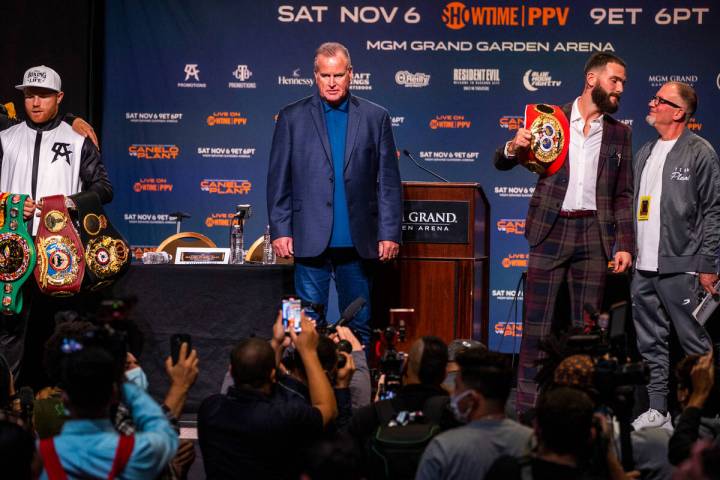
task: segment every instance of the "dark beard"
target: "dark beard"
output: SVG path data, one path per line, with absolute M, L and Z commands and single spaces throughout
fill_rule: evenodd
M 619 106 L 620 99 L 620 95 L 614 94 L 610 94 L 605 91 L 598 84 L 591 90 L 591 97 L 593 102 L 598 108 L 601 112 L 606 113 L 614 113 L 618 110 Z M 617 103 L 612 103 L 610 97 L 612 96 L 617 98 Z

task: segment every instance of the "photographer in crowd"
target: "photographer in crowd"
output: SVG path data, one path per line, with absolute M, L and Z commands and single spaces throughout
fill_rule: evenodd
M 337 326 L 335 334 L 331 335 L 331 339 L 339 344 L 344 340 L 350 345 L 352 358 L 355 368 L 349 386 L 353 412 L 371 403 L 371 392 L 372 388 L 367 358 L 364 348 L 358 339 L 349 327 L 341 326 Z
M 690 355 L 684 358 L 678 365 L 676 369 L 677 387 L 677 396 L 683 410 L 676 424 L 674 433 L 670 439 L 668 454 L 669 461 L 674 465 L 678 465 L 690 457 L 693 446 L 698 440 L 707 440 L 716 444 L 720 438 L 720 418 L 718 418 L 718 393 L 715 384 L 715 370 L 712 351 L 705 355 Z
M 352 414 L 351 392 L 349 387 L 355 368 L 353 357 L 349 353 L 337 351 L 335 342 L 326 336 L 319 336 L 317 349 L 318 357 L 323 370 L 334 387 L 334 392 L 337 403 L 338 415 L 334 423 L 340 428 L 348 423 Z M 277 366 L 278 372 L 277 379 L 278 393 L 287 396 L 288 401 L 297 400 L 311 406 L 311 400 L 308 385 L 308 379 L 304 364 L 297 349 L 293 348 Z M 272 345 L 280 344 L 279 337 L 284 335 L 281 320 L 275 325 Z
M 97 335 L 83 340 L 67 339 L 60 344 L 61 357 L 59 367 L 61 383 L 63 388 L 63 401 L 71 417 L 65 422 L 60 435 L 40 441 L 40 452 L 44 467 L 42 478 L 52 478 L 71 477 L 114 478 L 121 475 L 125 478 L 155 478 L 174 456 L 178 446 L 178 437 L 159 405 L 137 386 L 122 379 L 116 360 L 110 350 L 104 347 L 102 339 Z M 118 434 L 110 419 L 110 406 L 119 400 L 120 394 L 132 412 L 135 430 L 133 435 Z
M 593 402 L 595 412 L 603 416 L 609 431 L 607 436 L 613 440 L 613 446 L 622 460 L 621 433 L 622 428 L 632 428 L 628 423 L 622 426 L 615 410 L 619 407 L 629 412 L 632 407 L 632 385 L 617 385 L 614 379 L 598 375 L 597 360 L 586 354 L 577 354 L 564 357 L 552 372 L 553 376 L 548 379 L 546 389 L 561 387 L 571 387 L 586 393 Z M 630 432 L 630 446 L 633 468 L 642 473 L 642 479 L 663 480 L 670 479 L 672 475 L 671 465 L 667 462 L 668 443 L 671 432 L 665 428 L 654 427 Z M 595 471 L 607 471 L 607 455 L 601 453 L 590 460 Z M 600 369 L 608 368 L 601 365 Z M 623 380 L 629 380 L 626 375 Z M 629 416 L 625 421 L 629 423 Z
M 301 332 L 297 335 L 291 328 L 290 335 L 304 366 L 312 406 L 296 400 L 289 401 L 287 397 L 278 393 L 275 352 L 267 341 L 254 338 L 242 340 L 231 352 L 231 372 L 234 382 L 226 394 L 213 395 L 204 400 L 198 413 L 198 432 L 207 478 L 254 478 L 270 479 L 296 477 L 300 473 L 302 462 L 302 447 L 320 438 L 328 424 L 337 417 L 337 404 L 333 390 L 318 358 L 319 335 L 307 318 L 303 316 L 301 323 Z
M 445 405 L 450 401 L 447 392 L 442 389 L 441 384 L 444 378 L 447 361 L 447 347 L 442 340 L 434 336 L 424 336 L 413 343 L 408 354 L 406 362 L 402 372 L 402 384 L 395 394 L 394 398 L 383 400 L 359 409 L 353 416 L 349 426 L 349 432 L 361 444 L 365 444 L 367 440 L 375 431 L 379 425 L 390 420 L 387 415 L 383 415 L 381 410 L 384 403 L 390 406 L 390 416 L 396 415 L 402 411 L 422 411 L 427 402 L 431 399 L 437 399 Z
M 538 444 L 533 453 L 517 458 L 505 456 L 497 460 L 488 473 L 486 480 L 510 480 L 543 479 L 563 480 L 600 479 L 622 480 L 627 478 L 611 447 L 603 417 L 594 415 L 594 403 L 587 394 L 577 389 L 565 387 L 558 387 L 543 393 L 539 399 L 536 413 L 535 428 Z M 600 449 L 607 452 L 608 470 L 594 474 L 589 458 L 596 442 L 600 442 Z
M 450 406 L 456 418 L 463 426 L 444 432 L 433 439 L 423 454 L 416 476 L 416 480 L 461 479 L 482 479 L 494 461 L 502 455 L 520 456 L 529 450 L 533 430 L 505 417 L 505 406 L 513 381 L 512 370 L 503 355 L 476 347 L 464 350 L 455 358 L 461 369 L 455 379 L 456 385 Z
M 73 345 L 80 345 L 98 336 L 108 336 L 116 372 L 121 372 L 123 380 L 133 384 L 146 392 L 148 388 L 148 381 L 137 358 L 125 348 L 125 334 L 106 327 L 99 327 L 88 321 L 80 320 L 78 316 L 72 316 L 71 319 L 58 324 L 54 333 L 47 341 L 44 361 L 51 383 L 37 393 L 34 404 L 33 421 L 36 432 L 41 439 L 58 435 L 68 418 L 62 405 L 64 393 L 62 375 L 62 362 L 67 350 Z M 161 407 L 171 425 L 178 432 L 178 419 L 182 413 L 188 392 L 195 382 L 199 374 L 197 350 L 188 351 L 188 345 L 182 343 L 177 361 L 174 365 L 169 355 L 166 360 L 166 370 L 170 385 Z M 180 440 L 178 452 L 169 465 L 162 473 L 159 479 L 185 478 L 195 458 L 192 440 Z M 123 435 L 133 435 L 138 427 L 129 402 L 121 395 L 117 402 L 113 402 L 110 411 L 110 418 L 116 430 Z

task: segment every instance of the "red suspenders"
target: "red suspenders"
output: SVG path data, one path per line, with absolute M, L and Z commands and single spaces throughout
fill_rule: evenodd
M 45 470 L 47 473 L 49 480 L 67 480 L 67 476 L 65 472 L 55 449 L 53 438 L 48 438 L 40 441 L 40 451 Z M 114 480 L 124 469 L 128 462 L 133 450 L 135 440 L 134 435 L 120 435 L 118 444 L 110 473 L 108 479 Z

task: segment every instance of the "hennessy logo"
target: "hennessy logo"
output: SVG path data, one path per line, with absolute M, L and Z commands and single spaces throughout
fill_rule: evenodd
M 67 148 L 71 145 L 68 143 L 64 143 L 56 142 L 51 149 L 55 154 L 50 163 L 54 163 L 60 157 L 64 157 L 65 161 L 70 165 L 71 164 L 70 155 L 73 152 Z

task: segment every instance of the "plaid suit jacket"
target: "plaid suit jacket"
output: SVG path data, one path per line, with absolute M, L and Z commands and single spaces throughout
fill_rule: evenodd
M 601 238 L 606 256 L 611 259 L 615 249 L 635 254 L 635 245 L 633 219 L 632 145 L 630 128 L 604 113 L 603 118 L 603 132 L 599 155 L 596 190 L 597 217 L 601 232 Z M 530 201 L 526 220 L 525 235 L 531 248 L 540 245 L 547 236 L 557 220 L 567 189 L 569 178 L 569 158 L 556 174 L 548 176 L 541 175 L 538 179 L 534 193 Z M 518 157 L 509 158 L 504 155 L 504 144 L 495 152 L 494 165 L 500 170 L 508 170 L 518 165 Z M 572 102 L 561 107 L 569 120 Z

